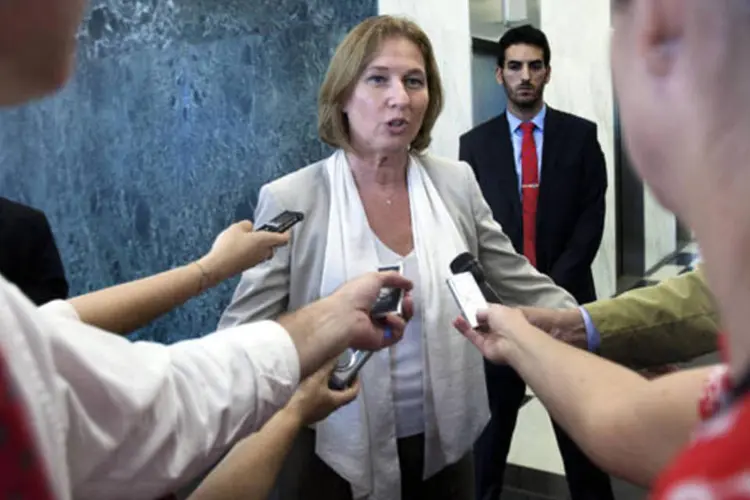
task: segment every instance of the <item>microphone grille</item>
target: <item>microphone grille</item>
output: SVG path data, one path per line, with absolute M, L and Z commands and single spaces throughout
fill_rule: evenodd
M 451 273 L 456 274 L 470 270 L 475 259 L 473 255 L 468 252 L 464 252 L 453 259 L 450 265 Z

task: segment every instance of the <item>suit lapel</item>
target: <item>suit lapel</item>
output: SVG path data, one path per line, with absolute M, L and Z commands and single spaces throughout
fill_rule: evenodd
M 548 210 L 547 206 L 552 198 L 554 198 L 554 194 L 558 169 L 555 168 L 562 142 L 564 131 L 560 124 L 560 116 L 557 111 L 548 107 L 545 119 L 542 157 L 540 191 L 537 212 L 537 227 L 539 231 L 545 215 Z
M 521 203 L 518 188 L 519 182 L 516 170 L 510 127 L 504 111 L 495 121 L 486 140 L 487 157 L 492 159 L 492 163 L 487 169 L 487 173 L 493 176 L 493 183 L 497 185 L 499 193 L 511 201 L 515 216 L 520 217 L 521 211 Z

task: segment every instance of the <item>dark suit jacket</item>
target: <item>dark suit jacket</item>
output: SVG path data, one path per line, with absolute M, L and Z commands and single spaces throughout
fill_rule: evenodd
M 0 274 L 20 288 L 23 293 L 38 305 L 57 299 L 66 299 L 68 294 L 68 287 L 59 253 L 46 217 L 42 212 L 24 205 L 0 197 Z
M 540 189 L 537 213 L 537 266 L 539 271 L 548 275 L 559 285 L 567 290 L 581 303 L 590 302 L 596 298 L 591 266 L 600 245 L 604 226 L 607 179 L 605 160 L 597 138 L 597 128 L 593 122 L 548 107 L 545 119 Z M 509 124 L 505 112 L 499 116 L 474 128 L 460 138 L 460 159 L 471 165 L 496 219 L 510 238 L 517 252 L 522 253 L 523 247 L 522 209 Z

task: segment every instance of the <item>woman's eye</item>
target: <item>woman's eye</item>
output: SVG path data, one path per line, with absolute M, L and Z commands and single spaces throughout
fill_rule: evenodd
M 406 82 L 408 87 L 411 88 L 420 88 L 424 86 L 424 83 L 422 79 L 418 78 L 408 78 Z

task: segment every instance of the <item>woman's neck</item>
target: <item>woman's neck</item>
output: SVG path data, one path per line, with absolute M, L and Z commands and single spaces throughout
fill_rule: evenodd
M 346 153 L 349 164 L 355 179 L 359 184 L 377 184 L 381 186 L 387 186 L 391 187 L 399 185 L 405 185 L 406 181 L 406 171 L 409 160 L 408 152 L 389 154 L 390 155 L 377 154 L 365 156 L 354 153 Z

